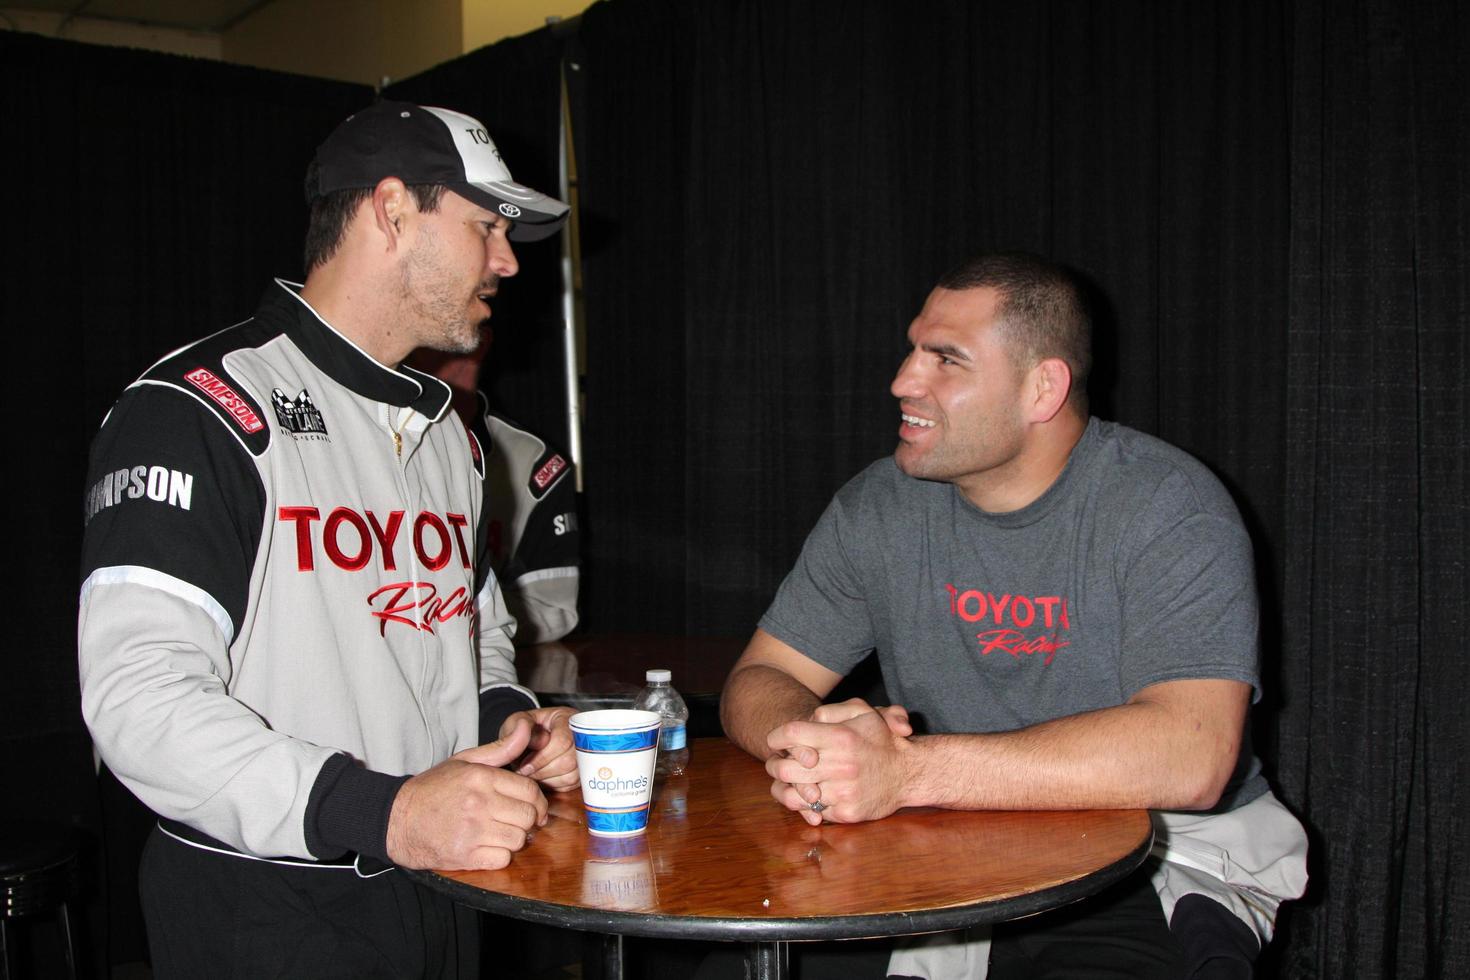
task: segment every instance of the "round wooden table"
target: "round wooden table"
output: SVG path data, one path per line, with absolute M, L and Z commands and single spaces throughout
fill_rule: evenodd
M 411 872 L 418 880 L 466 905 L 511 918 L 613 936 L 607 965 L 619 971 L 622 935 L 748 942 L 755 977 L 783 977 L 789 941 L 887 937 L 942 931 L 1018 918 L 1077 901 L 1123 878 L 1145 859 L 1154 837 L 1147 811 L 978 812 L 913 809 L 868 824 L 811 826 L 773 800 L 764 766 L 724 739 L 698 739 L 693 744 L 689 772 L 658 783 L 648 830 L 640 837 L 620 840 L 595 838 L 586 833 L 579 793 L 557 794 L 550 799 L 551 819 L 504 870 Z

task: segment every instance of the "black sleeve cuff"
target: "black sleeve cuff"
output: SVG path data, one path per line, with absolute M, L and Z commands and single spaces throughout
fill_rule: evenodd
M 319 859 L 333 859 L 350 850 L 390 864 L 386 848 L 386 836 L 393 803 L 400 788 L 409 776 L 392 776 L 363 768 L 343 752 L 331 757 L 322 767 L 309 795 L 305 817 L 305 840 L 310 852 Z
M 538 707 L 535 703 L 522 692 L 510 687 L 495 687 L 482 692 L 479 696 L 479 741 L 481 745 L 498 739 L 501 725 L 513 713 Z

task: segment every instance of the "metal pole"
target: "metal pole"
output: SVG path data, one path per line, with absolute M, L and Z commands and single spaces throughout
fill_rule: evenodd
M 609 934 L 603 937 L 603 980 L 622 980 L 623 976 L 624 960 L 623 952 L 624 936 Z
M 785 980 L 789 973 L 789 943 L 785 941 L 751 943 L 747 948 L 746 977 L 750 980 Z
M 572 193 L 570 149 L 569 138 L 571 122 L 565 74 L 567 63 L 563 60 L 561 70 L 560 116 L 558 158 L 561 198 L 572 208 L 561 242 L 563 341 L 563 358 L 568 436 L 567 445 L 575 468 L 577 493 L 583 492 L 584 474 L 582 436 L 580 422 L 580 369 L 578 355 L 578 334 L 576 320 L 574 256 L 577 210 Z

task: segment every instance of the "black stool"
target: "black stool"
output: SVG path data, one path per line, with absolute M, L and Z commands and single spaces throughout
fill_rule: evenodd
M 23 923 L 26 917 L 56 912 L 64 941 L 67 975 L 75 980 L 78 952 L 68 904 L 77 897 L 79 890 L 78 844 L 74 835 L 62 827 L 38 822 L 0 820 L 0 955 L 5 980 L 19 980 L 13 933 L 14 921 Z

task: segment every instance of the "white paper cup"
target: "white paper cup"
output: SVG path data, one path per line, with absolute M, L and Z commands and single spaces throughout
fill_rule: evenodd
M 608 709 L 581 712 L 570 717 L 570 726 L 573 734 L 588 829 L 592 835 L 607 837 L 627 837 L 645 832 L 649 813 L 661 720 L 657 713 L 638 710 Z

